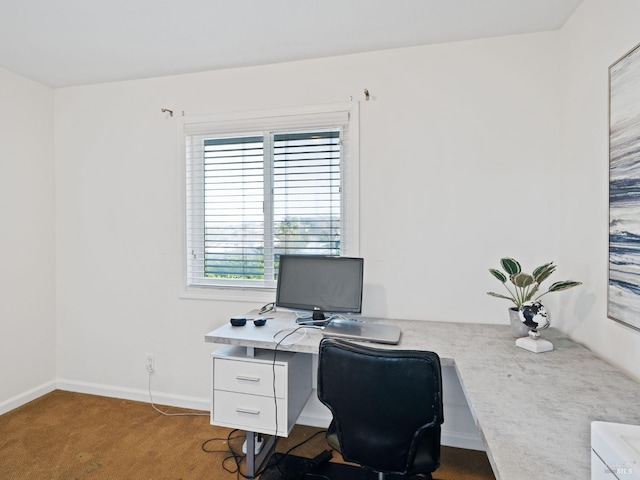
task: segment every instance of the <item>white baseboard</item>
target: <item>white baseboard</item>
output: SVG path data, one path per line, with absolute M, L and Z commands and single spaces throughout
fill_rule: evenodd
M 32 401 L 42 396 L 55 390 L 56 388 L 56 381 L 51 381 L 8 399 L 0 403 L 0 415 L 1 415 Z
M 299 417 L 296 423 L 302 425 L 310 426 L 327 429 L 331 421 L 331 416 L 317 415 L 313 414 L 303 411 Z
M 452 447 L 468 449 L 472 450 L 485 451 L 485 448 L 480 436 L 471 434 L 447 431 L 444 427 L 441 433 L 441 444 Z M 322 428 L 327 428 L 331 420 L 331 416 L 320 415 L 316 415 L 303 411 L 298 420 L 297 423 L 304 425 L 312 426 Z
M 68 391 L 136 401 L 150 403 L 149 392 L 144 389 L 130 389 L 109 385 L 63 379 L 58 379 L 56 385 L 58 389 Z M 157 405 L 177 407 L 209 412 L 210 410 L 210 399 L 206 398 L 192 397 L 163 393 L 152 390 L 153 403 Z
M 442 430 L 441 437 L 441 444 L 452 447 L 468 449 L 472 450 L 485 451 L 485 448 L 479 435 L 472 435 L 456 432 L 449 432 L 445 430 Z M 297 424 L 312 426 L 322 428 L 327 428 L 330 422 L 331 418 L 322 416 L 312 416 L 304 413 L 299 418 Z
M 296 423 L 304 425 L 322 428 L 327 428 L 331 421 L 332 416 L 330 410 L 320 402 L 317 396 L 317 390 L 313 388 L 305 406 L 300 414 Z
M 61 390 L 150 403 L 148 390 L 142 389 L 130 389 L 109 385 L 63 379 L 58 378 L 56 382 L 49 382 L 0 403 L 0 415 L 8 412 L 57 389 Z M 178 407 L 208 412 L 210 411 L 210 398 L 191 397 L 152 391 L 153 402 L 157 405 Z M 327 428 L 332 418 L 329 411 L 313 394 L 296 423 L 323 428 Z M 480 435 L 448 431 L 443 426 L 441 441 L 443 445 L 482 451 L 486 450 Z
M 444 428 L 441 433 L 441 444 L 447 446 L 481 451 L 486 451 L 480 435 L 475 435 L 463 433 L 446 431 Z
M 455 412 L 461 421 L 456 422 L 452 422 L 454 427 L 466 429 L 468 433 L 449 430 L 446 423 L 442 426 L 441 441 L 442 445 L 460 448 L 483 451 L 485 450 L 480 434 L 475 432 L 477 427 L 472 423 L 470 415 L 464 416 L 460 414 L 460 406 L 445 404 L 444 408 L 446 412 Z M 315 388 L 309 398 L 297 421 L 298 424 L 312 426 L 322 428 L 327 428 L 331 421 L 331 411 L 318 400 Z

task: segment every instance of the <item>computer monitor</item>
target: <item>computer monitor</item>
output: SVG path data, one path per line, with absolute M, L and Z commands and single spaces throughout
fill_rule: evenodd
M 280 255 L 279 260 L 276 299 L 275 306 L 311 312 L 314 321 L 325 321 L 325 313 L 360 313 L 362 306 L 363 276 L 364 258 L 333 256 L 309 255 Z

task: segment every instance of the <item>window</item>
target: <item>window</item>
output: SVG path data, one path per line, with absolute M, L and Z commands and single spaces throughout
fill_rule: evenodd
M 263 113 L 253 116 L 183 119 L 185 147 L 186 252 L 185 275 L 187 291 L 209 287 L 255 290 L 276 288 L 279 254 L 356 255 L 358 242 L 357 219 L 357 104 L 350 103 L 329 106 Z

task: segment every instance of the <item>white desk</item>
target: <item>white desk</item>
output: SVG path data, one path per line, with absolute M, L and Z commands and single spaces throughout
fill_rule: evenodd
M 401 326 L 403 334 L 399 345 L 375 345 L 381 348 L 421 349 L 438 352 L 443 365 L 454 365 L 482 438 L 497 480 L 574 480 L 590 478 L 590 423 L 596 420 L 619 423 L 640 424 L 640 384 L 630 378 L 554 328 L 543 331 L 543 337 L 555 344 L 552 352 L 535 354 L 516 347 L 508 325 L 490 325 L 383 319 L 379 322 Z M 207 334 L 205 340 L 212 343 L 236 345 L 261 349 L 274 349 L 273 335 L 279 330 L 295 325 L 293 315 L 279 312 L 263 327 L 256 327 L 249 321 L 245 327 L 233 327 L 227 324 Z M 286 341 L 277 349 L 316 354 L 321 336 L 319 331 L 310 331 L 308 338 L 288 346 Z

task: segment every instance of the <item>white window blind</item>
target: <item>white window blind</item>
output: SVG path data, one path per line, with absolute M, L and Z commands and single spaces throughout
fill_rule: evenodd
M 277 279 L 278 257 L 283 253 L 336 255 L 347 254 L 345 220 L 350 216 L 345 210 L 350 201 L 345 201 L 351 172 L 348 166 L 350 118 L 345 112 L 291 115 L 226 122 L 222 121 L 185 123 L 186 183 L 186 286 L 200 286 L 274 288 Z
M 204 151 L 204 277 L 209 278 L 231 279 L 236 278 L 263 278 L 264 254 L 263 244 L 265 229 L 263 206 L 264 186 L 264 142 L 261 136 L 212 139 L 205 139 L 202 144 Z
M 293 133 L 275 135 L 274 140 L 273 196 L 275 253 L 340 255 L 341 209 L 341 172 L 340 168 L 341 154 L 341 130 L 331 130 L 322 132 Z

